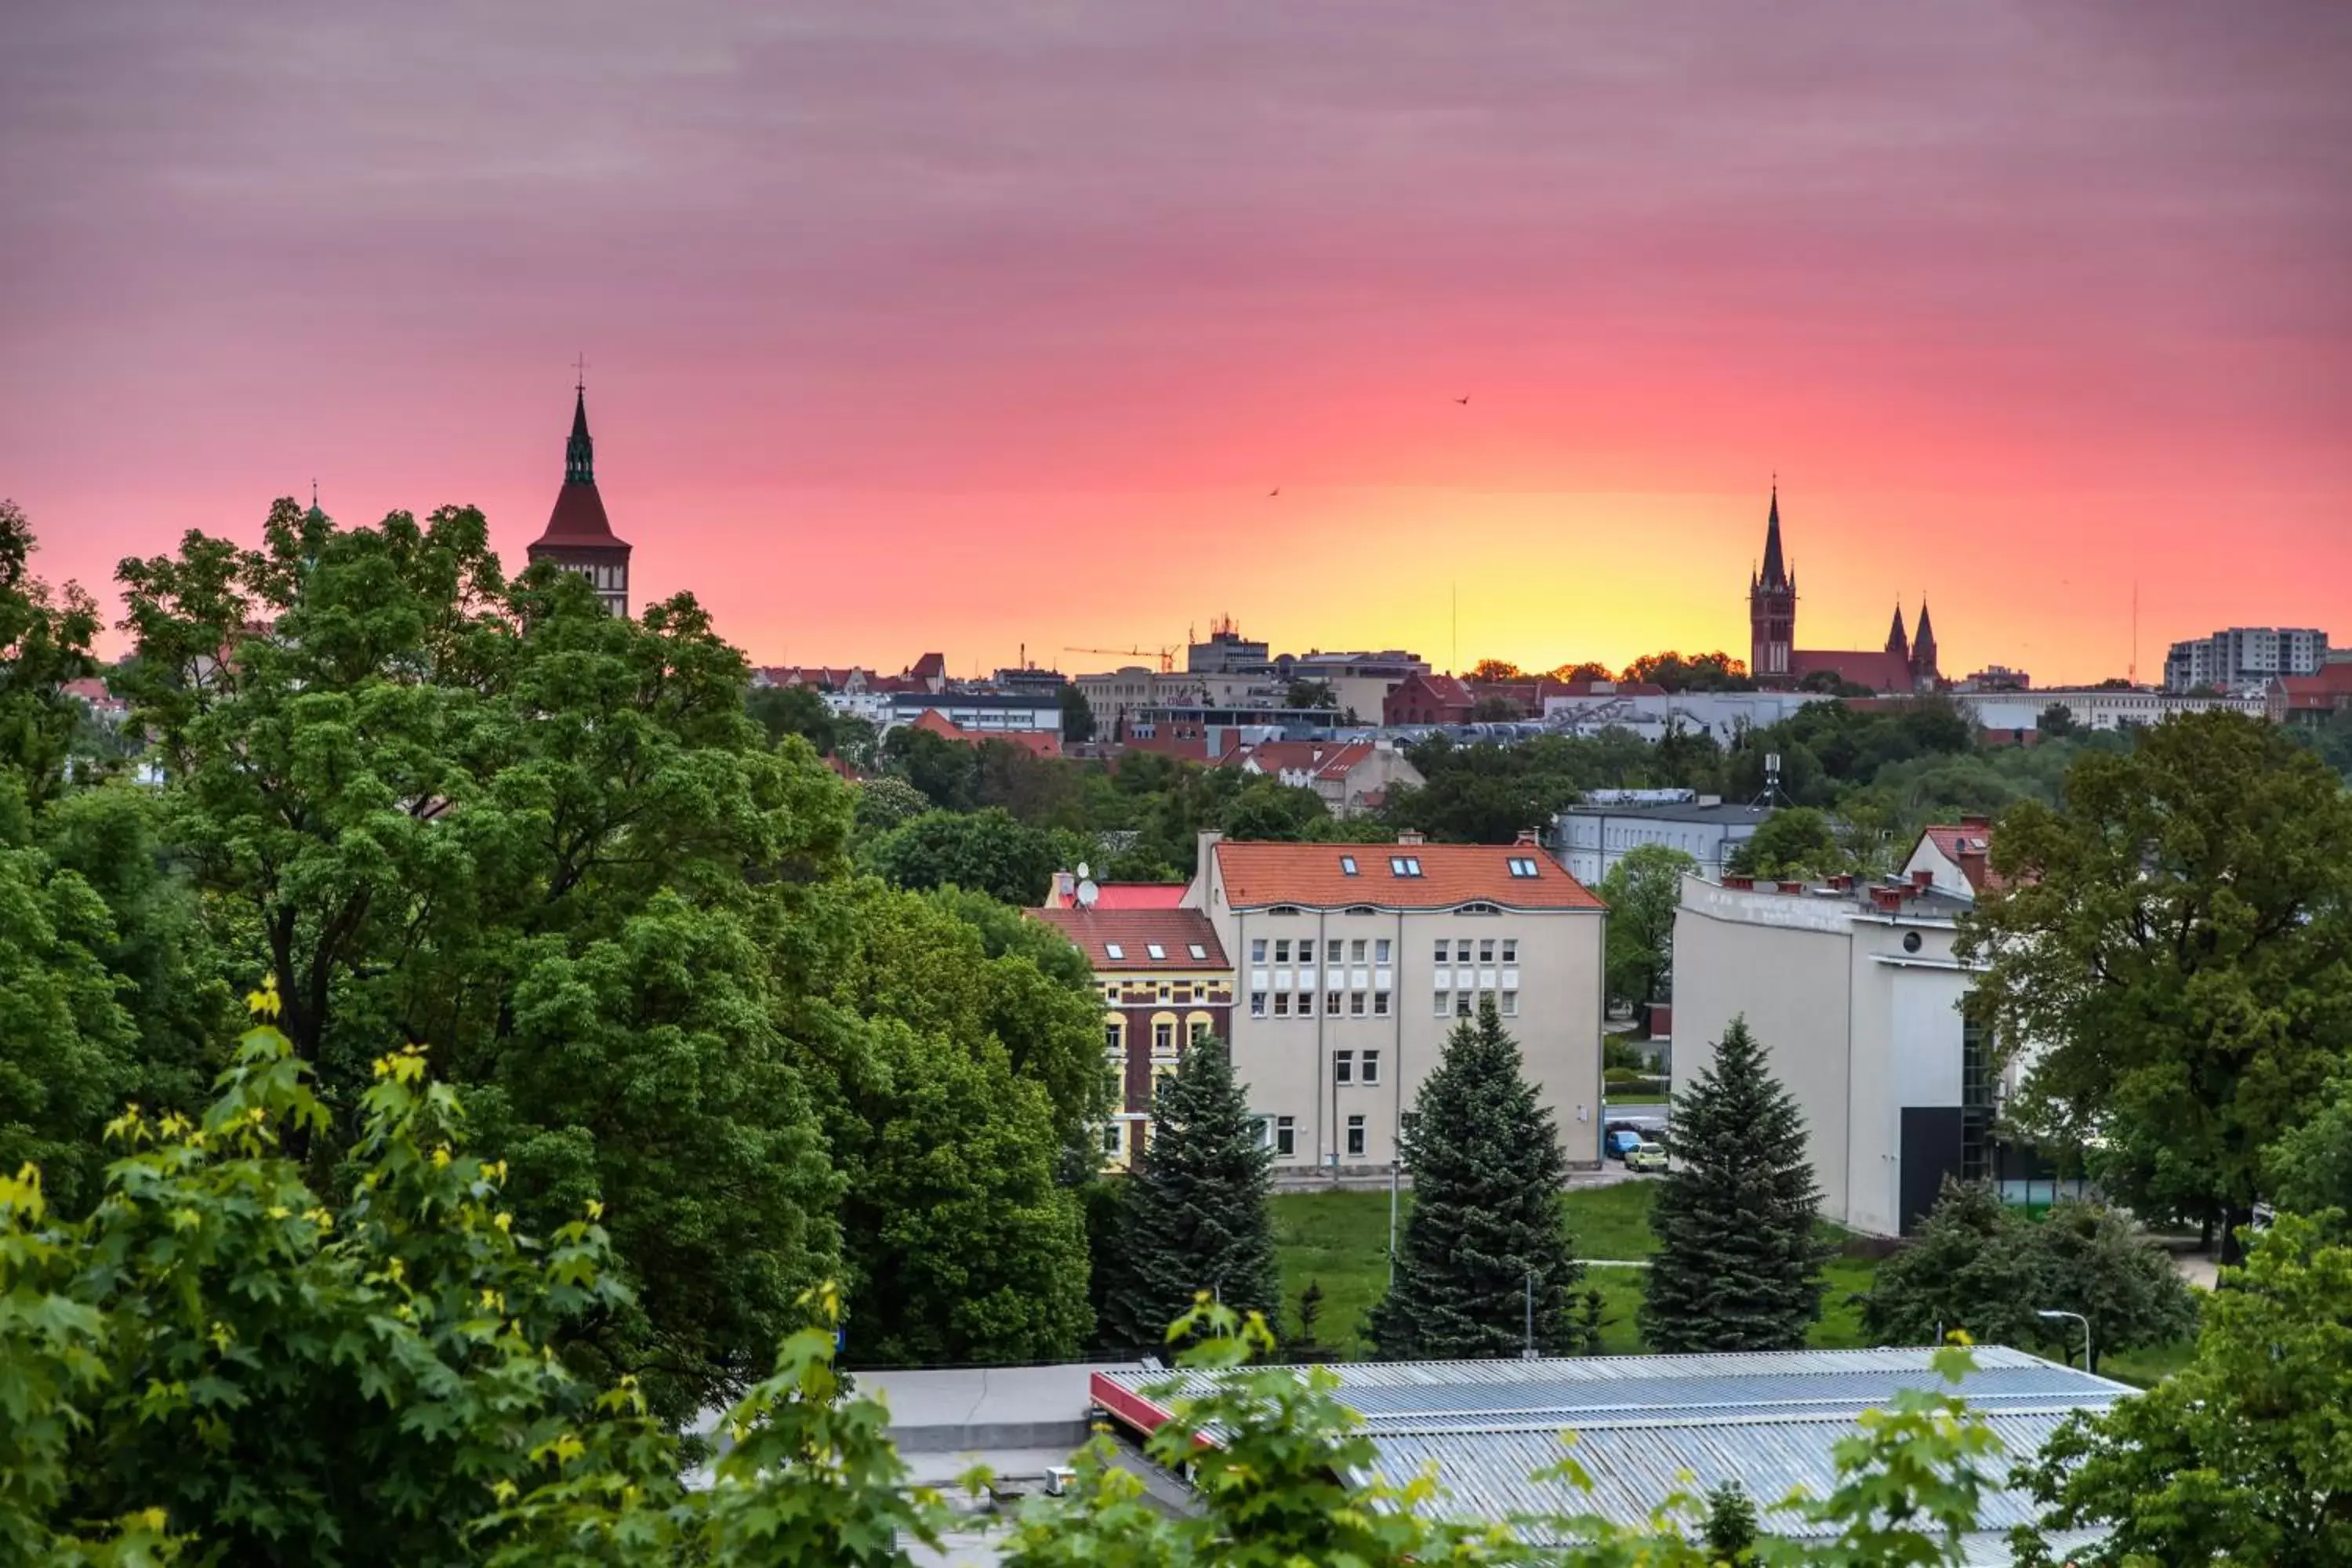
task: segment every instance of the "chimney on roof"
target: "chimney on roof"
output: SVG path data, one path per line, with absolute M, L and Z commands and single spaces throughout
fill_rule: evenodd
M 1425 844 L 1424 835 L 1418 830 L 1400 830 L 1395 840 L 1400 847 L 1417 847 Z
M 1831 876 L 1828 879 L 1828 885 L 1832 889 L 1839 891 L 1850 891 L 1853 884 L 1853 875 L 1846 873 L 1838 873 Z
M 1752 890 L 1755 886 L 1755 879 L 1749 876 L 1738 874 L 1726 874 L 1722 879 L 1722 885 L 1727 889 Z
M 1517 833 L 1515 839 L 1515 845 L 1520 847 L 1534 847 L 1539 845 L 1538 834 L 1535 828 L 1522 828 Z
M 1872 888 L 1871 894 L 1874 904 L 1883 912 L 1892 914 L 1899 911 L 1906 892 L 1901 887 Z
M 1959 825 L 1965 828 L 1990 829 L 1991 820 L 1989 815 L 1964 813 L 1959 817 Z
M 1072 871 L 1057 870 L 1052 875 L 1055 898 L 1055 904 L 1059 907 L 1066 907 L 1071 902 L 1076 879 Z
M 1923 892 L 1929 889 L 1934 882 L 1932 869 L 1921 868 L 1912 871 L 1910 879 L 1911 888 L 1915 892 Z

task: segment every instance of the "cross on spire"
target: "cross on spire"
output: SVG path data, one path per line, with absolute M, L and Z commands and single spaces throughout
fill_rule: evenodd
M 584 393 L 584 375 L 586 364 L 583 352 L 575 360 L 575 391 Z

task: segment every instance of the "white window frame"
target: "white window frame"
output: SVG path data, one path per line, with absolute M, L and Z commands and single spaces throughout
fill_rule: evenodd
M 1380 1081 L 1379 1065 L 1381 1053 L 1377 1050 L 1366 1050 L 1360 1053 L 1358 1081 L 1364 1086 L 1377 1086 Z
M 1339 1050 L 1332 1054 L 1332 1077 L 1334 1084 L 1349 1085 L 1354 1082 L 1353 1068 L 1354 1052 L 1350 1050 Z

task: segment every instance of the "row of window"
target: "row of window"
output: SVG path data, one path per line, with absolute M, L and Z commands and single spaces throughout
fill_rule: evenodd
M 1496 999 L 1500 1016 L 1516 1017 L 1518 1013 L 1518 993 L 1515 988 L 1498 991 L 1438 991 L 1433 994 L 1433 1016 L 1437 1017 L 1472 1017 L 1478 1011 L 1480 1003 L 1486 999 Z
M 1311 990 L 1295 992 L 1285 990 L 1274 992 L 1255 991 L 1250 994 L 1252 1017 L 1312 1017 L 1316 1016 L 1316 993 Z M 1370 1016 L 1386 1017 L 1391 1013 L 1391 993 L 1386 990 L 1368 991 L 1360 989 L 1345 992 L 1335 990 L 1325 993 L 1325 1014 L 1328 1016 L 1365 1016 L 1369 1000 Z
M 1273 1117 L 1268 1127 L 1274 1153 L 1278 1158 L 1291 1158 L 1297 1155 L 1297 1118 L 1286 1115 Z M 1345 1153 L 1360 1158 L 1367 1152 L 1366 1116 L 1351 1113 L 1345 1121 Z
M 1229 1000 L 1230 996 L 1205 982 L 1159 982 L 1156 987 L 1157 1000 L 1164 1002 L 1190 1003 L 1197 998 L 1202 1001 Z M 1141 997 L 1148 1000 L 1155 992 L 1151 982 L 1131 983 L 1114 981 L 1102 984 L 1101 989 L 1106 1002 L 1114 1005 Z
M 1165 961 L 1168 955 L 1164 944 L 1150 942 L 1145 945 L 1146 956 L 1152 961 Z M 1125 945 L 1118 942 L 1106 942 L 1104 950 L 1108 958 L 1116 962 L 1124 962 L 1126 958 Z M 1207 955 L 1205 945 L 1199 943 L 1187 944 L 1189 955 L 1193 961 L 1206 961 Z
M 1152 1025 L 1152 1053 L 1155 1058 L 1173 1058 L 1176 1051 L 1176 1026 L 1171 1021 L 1158 1021 Z M 1123 1024 L 1108 1021 L 1105 1026 L 1106 1049 L 1116 1057 L 1123 1052 L 1125 1034 Z
M 1432 952 L 1436 964 L 1473 962 L 1474 945 L 1477 963 L 1493 963 L 1499 953 L 1502 963 L 1517 963 L 1517 939 L 1461 939 L 1450 942 L 1442 938 L 1435 941 Z M 1383 966 L 1391 963 L 1391 944 L 1390 939 L 1330 939 L 1322 944 L 1325 963 L 1366 963 L 1369 951 L 1371 963 Z M 1317 962 L 1317 942 L 1313 939 L 1257 939 L 1252 940 L 1251 961 L 1254 967 L 1267 964 L 1270 946 L 1272 963 L 1278 965 L 1292 963 L 1295 948 L 1297 963 L 1311 964 Z

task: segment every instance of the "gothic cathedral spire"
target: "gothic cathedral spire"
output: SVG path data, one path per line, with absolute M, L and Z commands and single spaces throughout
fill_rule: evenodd
M 1910 658 L 1910 646 L 1906 630 L 1902 611 L 1898 601 L 1894 611 L 1891 627 L 1885 650 L 1907 665 Z
M 1797 595 L 1795 577 L 1787 568 L 1779 514 L 1776 480 L 1771 495 L 1762 568 L 1751 581 L 1750 604 L 1751 635 L 1750 676 L 1763 683 L 1785 682 L 1790 678 Z

